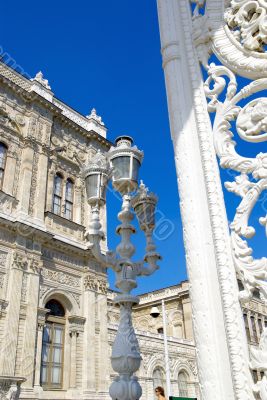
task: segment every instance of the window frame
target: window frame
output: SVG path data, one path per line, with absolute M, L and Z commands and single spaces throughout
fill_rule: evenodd
M 62 174 L 59 172 L 58 172 L 54 175 L 53 182 L 53 194 L 52 209 L 53 213 L 60 216 L 62 215 L 62 211 L 63 185 L 64 187 L 63 183 L 64 179 Z M 56 193 L 57 192 L 56 185 L 56 179 L 59 178 L 61 179 L 60 186 L 60 194 Z M 59 207 L 59 213 L 55 211 L 55 199 L 59 199 L 59 204 L 57 204 L 57 207 Z
M 64 214 L 65 218 L 66 218 L 69 220 L 73 220 L 73 214 L 74 196 L 74 182 L 72 178 L 67 178 L 65 188 L 65 197 Z M 68 184 L 71 184 L 71 199 L 67 197 Z M 70 216 L 67 216 L 66 210 L 67 210 L 67 204 L 68 205 L 70 206 L 70 210 L 67 211 L 69 211 L 70 211 Z
M 42 343 L 41 359 L 40 378 L 40 384 L 45 391 L 54 390 L 63 390 L 64 362 L 65 345 L 66 327 L 66 316 L 57 316 L 49 314 L 47 315 L 45 324 L 43 332 Z M 53 369 L 54 368 L 56 363 L 56 366 L 61 368 L 60 379 L 60 383 L 56 384 L 52 383 Z M 54 348 L 60 348 L 61 352 L 60 364 L 53 361 Z M 60 344 L 55 342 L 55 328 L 60 327 L 62 334 L 62 339 Z M 50 326 L 51 333 L 49 342 L 44 342 L 45 328 L 48 326 Z M 48 344 L 48 354 L 46 362 L 43 359 L 43 355 L 44 349 Z M 46 366 L 46 381 L 44 382 L 42 381 L 43 369 Z M 60 302 L 58 303 L 64 308 Z
M 3 165 L 1 162 L 0 167 L 0 190 L 2 190 L 3 186 L 5 171 L 6 167 L 7 155 L 8 151 L 8 147 L 5 142 L 0 141 L 0 149 L 1 147 L 6 150 L 2 153 L 4 154 L 3 159 Z
M 178 374 L 178 382 L 179 396 L 181 397 L 185 397 L 185 398 L 189 396 L 189 387 L 188 389 L 189 378 L 190 378 L 188 373 L 184 370 L 180 370 Z M 181 380 L 180 377 L 182 374 L 185 378 L 185 380 Z M 183 386 L 184 385 L 186 386 Z

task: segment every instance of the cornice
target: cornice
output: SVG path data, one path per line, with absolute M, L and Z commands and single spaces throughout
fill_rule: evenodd
M 28 102 L 33 102 L 35 101 L 42 104 L 43 106 L 51 111 L 55 117 L 59 118 L 64 124 L 71 127 L 76 131 L 85 136 L 91 139 L 95 139 L 108 149 L 111 147 L 112 143 L 99 133 L 92 129 L 92 122 L 88 119 L 52 95 L 52 102 L 47 99 L 33 90 L 34 81 L 30 81 L 0 61 L 0 80 Z M 102 124 L 98 124 L 102 132 L 106 135 L 107 128 Z M 94 125 L 98 125 L 96 120 Z

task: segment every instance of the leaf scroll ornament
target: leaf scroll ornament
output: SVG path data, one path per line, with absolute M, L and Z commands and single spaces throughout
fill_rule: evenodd
M 232 253 L 237 276 L 242 281 L 244 288 L 240 293 L 240 300 L 246 302 L 251 298 L 255 287 L 259 289 L 262 297 L 267 303 L 267 258 L 253 259 L 253 251 L 249 246 L 247 240 L 255 235 L 255 228 L 249 225 L 249 218 L 260 196 L 267 188 L 267 153 L 260 153 L 254 158 L 242 156 L 236 150 L 236 144 L 233 138 L 235 130 L 243 139 L 252 142 L 267 141 L 267 121 L 266 117 L 267 99 L 263 98 L 254 99 L 241 108 L 240 101 L 267 89 L 267 78 L 259 79 L 254 81 L 237 92 L 237 84 L 235 76 L 229 69 L 223 66 L 217 66 L 212 63 L 208 68 L 208 77 L 204 85 L 205 92 L 209 100 L 208 111 L 216 113 L 213 126 L 214 146 L 222 168 L 229 169 L 239 173 L 233 182 L 226 182 L 225 186 L 227 190 L 242 198 L 237 210 L 234 219 L 230 225 Z M 267 221 L 267 216 L 262 216 L 259 221 L 266 229 Z
M 265 47 L 267 43 L 267 0 L 231 0 L 228 8 L 226 9 L 224 17 L 227 24 L 235 38 L 246 50 L 261 52 L 265 52 Z

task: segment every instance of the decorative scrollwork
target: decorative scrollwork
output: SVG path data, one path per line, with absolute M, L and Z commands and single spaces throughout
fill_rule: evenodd
M 240 297 L 244 302 L 250 299 L 255 288 L 259 288 L 263 297 L 267 302 L 267 258 L 253 259 L 252 250 L 245 239 L 251 239 L 255 234 L 255 228 L 249 225 L 249 218 L 260 196 L 267 188 L 267 153 L 259 153 L 255 158 L 243 157 L 236 150 L 236 144 L 233 139 L 235 130 L 233 126 L 235 122 L 236 130 L 241 137 L 251 142 L 266 141 L 267 136 L 265 132 L 267 120 L 264 111 L 267 107 L 267 101 L 263 98 L 254 99 L 244 106 L 239 106 L 241 101 L 259 92 L 267 89 L 267 79 L 257 79 L 237 92 L 237 82 L 234 74 L 227 67 L 210 64 L 208 71 L 208 77 L 204 86 L 206 94 L 210 101 L 208 105 L 209 111 L 216 112 L 213 129 L 215 149 L 222 168 L 230 169 L 240 173 L 233 182 L 226 182 L 225 186 L 227 190 L 241 197 L 241 201 L 238 207 L 233 221 L 230 226 L 233 259 L 237 274 L 244 284 L 244 290 L 240 293 Z M 260 218 L 260 223 L 266 227 L 266 216 Z M 229 79 L 228 85 L 225 78 Z M 221 101 L 222 96 L 226 97 Z
M 232 0 L 229 7 L 225 10 L 225 20 L 232 32 L 236 40 L 242 44 L 247 50 L 262 52 L 266 51 L 264 47 L 267 43 L 267 0 Z
M 253 388 L 254 393 L 260 395 L 261 400 L 267 400 L 267 329 L 264 330 L 261 336 L 260 342 L 258 348 L 252 347 L 251 350 L 251 359 L 250 366 L 251 370 L 257 370 L 263 373 L 262 379 L 255 384 Z

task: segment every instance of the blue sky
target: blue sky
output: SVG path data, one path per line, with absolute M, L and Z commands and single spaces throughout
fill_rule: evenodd
M 31 0 L 25 2 L 3 2 L 2 13 L 5 17 L 1 21 L 0 27 L 1 47 L 32 77 L 41 69 L 48 80 L 56 96 L 86 116 L 94 106 L 109 129 L 108 138 L 113 141 L 120 134 L 131 135 L 140 149 L 144 150 L 145 156 L 140 176 L 145 182 L 159 197 L 158 213 L 157 246 L 163 258 L 160 270 L 150 277 L 140 279 L 138 292 L 144 292 L 175 284 L 186 278 L 182 233 L 178 204 L 178 195 L 172 145 L 170 137 L 164 81 L 161 60 L 156 4 L 156 0 L 123 0 L 109 1 L 105 0 L 68 2 L 47 0 L 42 6 Z M 114 249 L 119 239 L 114 232 L 117 224 L 116 215 L 120 207 L 120 203 L 110 190 L 107 204 L 108 212 L 109 246 Z M 229 218 L 232 218 L 239 199 L 232 194 L 226 193 L 226 199 L 229 206 Z M 139 234 L 133 239 L 138 249 L 136 257 L 142 257 L 144 249 L 143 234 Z M 256 255 L 263 255 L 263 235 L 260 240 L 254 242 L 256 249 Z M 261 144 L 253 148 L 249 144 L 249 151 L 256 154 L 259 150 L 264 151 Z M 248 150 L 248 144 L 239 143 L 242 153 Z M 256 213 L 253 222 L 263 213 L 261 206 Z M 224 171 L 222 177 L 230 179 Z

